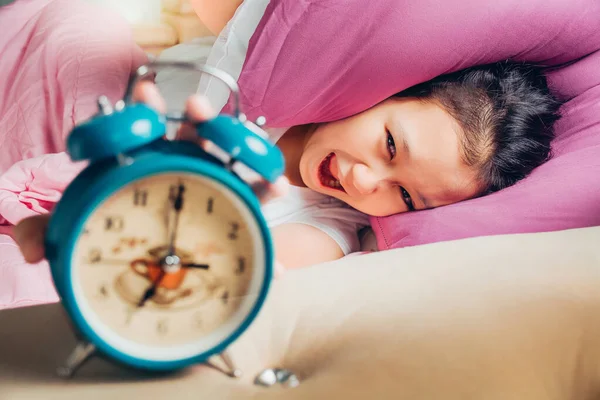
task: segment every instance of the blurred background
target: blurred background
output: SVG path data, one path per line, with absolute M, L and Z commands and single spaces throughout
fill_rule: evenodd
M 188 0 L 84 0 L 109 8 L 116 13 L 121 15 L 131 24 L 135 41 L 151 58 L 157 57 L 163 60 L 192 62 L 205 65 L 216 37 L 205 27 L 192 8 Z M 199 83 L 202 75 L 200 71 L 165 68 L 158 71 L 155 81 L 167 103 L 168 111 L 179 111 L 184 109 L 187 98 L 199 90 Z M 221 82 L 217 80 L 214 84 L 213 90 L 229 92 L 228 88 Z M 168 135 L 174 134 L 177 129 L 176 125 L 168 124 Z
M 158 55 L 168 48 L 200 38 L 210 38 L 212 34 L 202 23 L 193 10 L 188 0 L 84 0 L 108 7 L 126 18 L 132 25 L 136 42 L 149 54 Z

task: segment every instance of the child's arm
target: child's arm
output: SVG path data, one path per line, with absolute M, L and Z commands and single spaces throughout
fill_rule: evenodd
M 244 0 L 189 0 L 196 13 L 202 22 L 213 34 L 218 35 L 228 22 L 228 21 L 232 19 L 237 9 Z
M 275 249 L 275 255 L 277 260 L 285 269 L 290 269 L 308 266 L 338 259 L 343 257 L 344 253 L 336 241 L 323 231 L 319 229 L 309 225 L 297 223 L 290 223 L 277 226 L 272 229 L 272 233 Z
M 23 219 L 13 230 L 14 238 L 20 249 L 25 259 L 29 263 L 36 263 L 40 261 L 45 257 L 44 240 L 46 230 L 49 220 L 49 214 L 43 214 Z M 141 101 L 156 109 L 164 112 L 166 108 L 164 101 L 155 85 L 148 81 L 143 81 L 138 83 L 134 89 L 133 94 L 134 101 Z M 276 197 L 284 195 L 287 190 L 289 183 L 284 177 L 280 177 L 275 183 L 271 183 L 264 181 L 255 182 L 252 186 L 260 200 L 264 202 Z M 214 117 L 214 110 L 211 108 L 206 99 L 198 96 L 193 96 L 188 100 L 186 111 L 188 117 L 193 121 L 204 121 Z M 190 126 L 184 125 L 188 130 Z

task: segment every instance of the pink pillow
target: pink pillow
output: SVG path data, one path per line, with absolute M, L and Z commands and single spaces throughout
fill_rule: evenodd
M 472 66 L 512 58 L 554 67 L 548 74 L 551 87 L 568 102 L 562 107 L 563 118 L 558 125 L 553 159 L 517 185 L 496 194 L 437 209 L 371 219 L 381 249 L 485 235 L 556 230 L 600 224 L 600 51 L 600 2 L 596 0 L 426 0 L 416 1 L 382 0 L 374 1 L 272 0 L 250 42 L 244 66 L 239 79 L 244 109 L 251 118 L 266 116 L 270 126 L 281 127 L 340 119 L 364 110 L 400 91 L 439 75 Z

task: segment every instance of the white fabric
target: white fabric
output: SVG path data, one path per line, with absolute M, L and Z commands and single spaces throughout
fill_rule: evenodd
M 288 223 L 299 223 L 312 226 L 319 229 L 335 240 L 345 255 L 360 251 L 360 244 L 358 236 L 358 231 L 369 224 L 367 216 L 351 208 L 344 203 L 330 196 L 326 196 L 309 189 L 292 186 L 286 196 L 274 200 L 263 206 L 262 211 L 270 226 L 275 226 Z
M 291 187 L 288 195 L 270 202 L 263 207 L 263 214 L 271 227 L 287 223 L 299 223 L 309 225 L 319 229 L 335 240 L 345 255 L 361 250 L 358 231 L 369 225 L 368 217 L 340 201 L 305 188 Z M 245 0 L 238 8 L 234 16 L 216 39 L 211 50 L 206 63 L 228 73 L 237 80 L 240 75 L 245 59 L 249 42 L 261 19 L 270 0 Z M 229 89 L 215 77 L 205 74 L 200 79 L 198 93 L 207 97 L 212 105 L 219 111 L 225 106 L 230 95 Z M 285 132 L 284 128 L 272 129 L 265 128 L 273 142 L 277 142 Z
M 238 8 L 232 18 L 218 36 L 208 58 L 207 64 L 226 72 L 236 80 L 239 78 L 247 53 L 249 42 L 259 23 L 270 0 L 245 0 Z M 220 111 L 226 104 L 230 95 L 229 89 L 216 78 L 209 75 L 203 75 L 198 86 L 198 93 L 207 96 L 214 107 Z
M 157 75 L 155 81 L 162 95 L 165 99 L 168 105 L 169 111 L 180 110 L 184 107 L 187 99 L 196 92 L 198 83 L 204 74 L 199 71 L 194 71 L 184 70 L 177 68 L 162 68 Z M 176 45 L 161 52 L 158 60 L 165 61 L 190 62 L 201 65 L 206 64 L 210 53 L 216 38 L 212 36 L 208 37 L 196 38 L 190 41 Z

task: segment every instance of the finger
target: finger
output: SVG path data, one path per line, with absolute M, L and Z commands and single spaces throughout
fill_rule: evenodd
M 198 138 L 197 128 L 195 124 L 214 118 L 216 114 L 215 110 L 210 104 L 207 98 L 199 95 L 193 95 L 188 98 L 186 102 L 186 112 L 187 118 L 191 121 L 188 123 L 183 123 L 180 128 L 177 135 L 178 139 L 183 140 L 198 141 L 198 143 L 203 149 L 208 151 L 209 142 Z
M 216 116 L 216 112 L 206 97 L 197 95 L 193 95 L 188 98 L 186 102 L 186 112 L 189 119 L 194 123 L 202 122 L 213 118 Z
M 154 83 L 149 81 L 139 81 L 135 86 L 133 90 L 132 97 L 133 101 L 138 102 L 142 102 L 148 105 L 158 111 L 158 112 L 165 113 L 167 108 L 165 102 L 158 89 Z
M 290 183 L 287 177 L 283 176 L 281 176 L 271 185 L 270 190 L 271 195 L 275 197 L 281 197 L 286 196 L 288 192 L 290 187 Z
M 205 96 L 194 95 L 189 97 L 186 103 L 186 113 L 191 123 L 196 123 L 208 120 L 216 117 L 216 112 Z M 250 183 L 253 190 L 262 203 L 263 203 L 286 194 L 289 187 L 289 181 L 284 177 L 280 177 L 276 182 L 272 184 L 262 179 L 256 180 Z M 197 138 L 196 128 L 189 124 L 183 124 L 179 132 L 178 137 L 185 140 L 193 140 L 193 136 Z M 198 143 L 205 151 L 212 152 L 214 145 L 210 141 L 199 139 Z
M 273 183 L 263 180 L 261 180 L 251 183 L 251 187 L 255 194 L 259 199 L 262 204 L 263 204 L 276 198 L 284 196 L 288 193 L 290 184 L 288 179 L 284 176 L 281 176 Z
M 27 263 L 35 263 L 41 261 L 44 257 L 44 239 L 48 223 L 50 216 L 46 214 L 25 219 L 16 226 L 13 231 L 13 236 L 20 249 Z
M 182 123 L 179 128 L 177 132 L 177 136 L 176 136 L 178 140 L 193 141 L 195 141 L 194 142 L 198 140 L 198 135 L 196 130 L 191 124 L 183 123 Z

